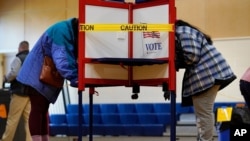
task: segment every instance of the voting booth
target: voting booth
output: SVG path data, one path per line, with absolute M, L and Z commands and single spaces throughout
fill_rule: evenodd
M 92 96 L 95 92 L 94 87 L 105 87 L 120 86 L 131 87 L 133 95 L 140 93 L 140 86 L 162 87 L 162 90 L 165 96 L 171 95 L 171 100 L 173 116 L 171 118 L 175 121 L 175 102 L 176 80 L 174 38 L 174 23 L 176 19 L 176 13 L 174 0 L 150 0 L 138 3 L 128 2 L 130 3 L 108 0 L 79 0 L 79 28 L 78 55 L 79 83 L 78 87 L 79 91 L 79 105 L 82 105 L 82 98 L 81 93 L 87 88 L 89 88 L 90 100 L 90 104 L 92 104 Z M 171 140 L 175 140 L 175 125 L 172 121 L 171 130 Z M 81 117 L 79 117 L 79 127 L 81 123 Z M 81 131 L 79 131 L 79 139 L 81 136 Z M 81 106 L 79 106 L 79 112 L 81 112 Z

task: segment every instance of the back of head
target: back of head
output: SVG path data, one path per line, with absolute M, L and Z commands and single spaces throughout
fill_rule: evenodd
M 23 41 L 19 43 L 19 45 L 18 52 L 29 50 L 29 42 L 27 41 Z
M 176 19 L 175 26 L 188 26 L 196 29 L 198 29 L 187 22 L 183 20 L 178 19 L 177 21 Z

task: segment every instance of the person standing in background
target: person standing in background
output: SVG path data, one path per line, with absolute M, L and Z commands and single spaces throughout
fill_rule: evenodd
M 249 110 L 250 108 L 250 66 L 244 73 L 240 80 L 239 84 L 241 93 L 244 98 L 245 101 L 247 106 L 248 106 Z
M 198 141 L 213 141 L 214 127 L 214 109 L 213 109 L 216 96 L 218 91 L 221 90 L 230 84 L 236 77 L 228 64 L 221 54 L 215 47 L 210 37 L 194 26 L 185 21 L 181 20 L 177 20 L 175 23 L 175 32 L 176 38 L 179 42 L 182 49 L 185 66 L 185 71 L 183 79 L 182 94 L 182 104 L 188 106 L 193 106 L 196 117 L 196 124 L 198 133 L 197 138 Z
M 78 87 L 78 67 L 77 60 L 78 50 L 77 46 L 78 42 L 78 18 L 71 18 L 56 23 L 48 28 L 40 37 L 30 52 L 25 61 L 18 75 L 17 80 L 24 84 L 31 101 L 31 110 L 29 120 L 29 126 L 32 138 L 33 141 L 49 141 L 49 132 L 48 128 L 49 126 L 48 115 L 49 105 L 55 103 L 57 99 L 62 88 L 58 88 L 42 82 L 39 78 L 40 76 L 44 58 L 44 54 L 52 58 L 56 68 L 62 77 L 70 81 L 70 85 L 74 87 Z
M 16 55 L 10 66 L 11 70 L 4 77 L 4 82 L 10 82 L 10 86 L 11 100 L 9 106 L 9 111 L 6 126 L 5 131 L 2 137 L 1 141 L 12 141 L 14 137 L 17 127 L 21 118 L 22 116 L 24 120 L 25 136 L 26 139 L 19 139 L 22 140 L 27 141 L 31 141 L 31 137 L 29 129 L 29 119 L 30 109 L 31 109 L 29 96 L 25 93 L 24 88 L 24 86 L 16 80 L 17 75 L 25 59 L 29 52 L 29 43 L 26 41 L 21 41 L 18 48 L 18 52 Z

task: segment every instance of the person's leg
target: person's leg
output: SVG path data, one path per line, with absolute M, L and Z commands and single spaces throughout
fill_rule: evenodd
M 240 83 L 240 89 L 241 93 L 244 98 L 245 102 L 249 109 L 250 107 L 250 82 L 245 81 L 241 80 Z
M 42 139 L 41 135 L 32 135 L 32 141 L 42 141 Z
M 196 119 L 198 134 L 198 140 L 201 141 L 211 141 L 213 140 L 214 128 L 214 121 L 215 123 L 214 115 L 213 106 L 214 108 L 214 103 L 217 93 L 219 89 L 219 85 L 216 85 L 209 89 L 205 92 L 199 95 L 195 96 L 192 97 L 193 101 L 194 110 L 196 115 Z
M 45 124 L 46 126 L 41 127 L 43 128 L 42 131 L 42 141 L 48 141 L 49 139 L 49 115 L 47 110 L 47 113 L 42 114 L 44 115 L 43 119 L 45 120 L 42 121 L 44 126 Z
M 30 132 L 29 127 L 29 120 L 30 112 L 31 108 L 30 99 L 29 97 L 26 97 L 24 103 L 26 103 L 26 105 L 23 111 L 23 115 L 25 128 L 26 137 L 26 141 L 32 141 Z
M 42 135 L 42 141 L 49 141 L 49 135 Z
M 47 136 L 48 132 L 48 121 L 47 116 L 49 105 L 50 104 L 48 100 L 42 95 L 37 92 L 38 91 L 33 90 L 32 93 L 30 93 L 31 109 L 29 120 L 29 125 L 30 131 L 33 141 L 34 141 L 34 138 L 37 141 L 42 141 L 42 136 L 46 134 Z
M 2 137 L 2 141 L 12 141 L 14 137 L 18 124 L 19 123 L 22 112 L 25 106 L 25 103 L 22 102 L 24 98 L 24 97 L 13 94 L 11 97 L 11 101 L 9 105 L 9 109 L 7 121 L 5 131 Z

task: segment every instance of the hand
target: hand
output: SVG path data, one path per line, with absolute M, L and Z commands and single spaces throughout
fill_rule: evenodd
M 71 83 L 70 81 L 70 86 L 73 87 L 77 88 L 78 86 L 78 81 L 72 81 Z
M 164 93 L 164 96 L 165 100 L 170 100 L 170 92 L 168 91 Z

